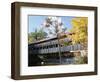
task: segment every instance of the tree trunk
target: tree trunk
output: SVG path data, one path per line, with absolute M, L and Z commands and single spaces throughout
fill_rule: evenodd
M 59 63 L 61 64 L 62 63 L 61 56 L 61 49 L 59 39 L 59 35 L 57 33 L 57 39 L 58 37 L 57 41 L 58 39 L 58 46 L 59 52 L 58 50 L 59 54 Z

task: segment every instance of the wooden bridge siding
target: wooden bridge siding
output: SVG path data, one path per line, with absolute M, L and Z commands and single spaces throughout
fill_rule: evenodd
M 45 48 L 39 49 L 35 50 L 37 49 L 34 50 L 34 48 L 30 48 L 29 51 L 30 53 L 39 54 L 44 54 L 53 53 L 57 53 L 59 51 L 58 47 L 55 47 L 51 48 Z M 60 48 L 61 50 L 61 52 L 74 51 L 78 50 L 82 50 L 82 48 L 80 44 L 75 45 L 65 46 L 64 46 Z

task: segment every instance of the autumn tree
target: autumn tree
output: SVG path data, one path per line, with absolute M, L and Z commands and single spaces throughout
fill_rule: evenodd
M 77 18 L 73 18 L 72 21 L 72 29 L 69 31 L 74 34 L 70 35 L 72 36 L 68 36 L 72 39 L 72 44 L 76 44 L 80 43 L 84 49 L 87 49 L 87 43 L 88 39 L 87 41 L 88 35 L 87 31 L 88 27 L 87 29 L 88 24 L 88 20 L 87 17 L 75 17 Z
M 51 31 L 51 30 L 49 30 L 49 33 L 52 34 L 53 36 L 57 36 L 58 39 L 58 49 L 59 49 L 59 53 L 58 54 L 59 54 L 59 59 L 61 64 L 61 49 L 60 49 L 60 38 L 59 39 L 60 35 L 62 32 L 63 31 L 63 23 L 62 23 L 61 17 L 57 17 L 58 16 L 50 17 L 49 15 L 45 20 L 44 22 L 44 26 L 45 28 L 50 28 L 54 30 Z M 54 29 L 53 28 L 54 28 Z M 65 29 L 64 29 L 65 30 Z M 52 31 L 53 31 L 53 32 Z

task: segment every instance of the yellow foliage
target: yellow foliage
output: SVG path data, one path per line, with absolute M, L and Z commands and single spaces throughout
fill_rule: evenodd
M 72 43 L 74 44 L 79 43 L 86 43 L 87 39 L 87 31 L 88 27 L 87 29 L 88 23 L 88 18 L 86 17 L 75 17 L 77 18 L 73 18 L 72 21 L 72 26 L 73 26 L 71 30 L 69 30 L 73 33 L 75 33 L 69 37 L 73 38 L 72 39 Z

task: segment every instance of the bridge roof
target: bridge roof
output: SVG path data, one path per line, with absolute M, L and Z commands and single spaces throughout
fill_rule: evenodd
M 58 37 L 57 36 L 53 36 L 55 37 L 49 38 L 41 39 L 41 40 L 31 43 L 28 45 L 35 44 L 46 42 L 52 40 L 56 40 Z M 66 37 L 68 35 L 72 35 L 74 33 L 65 33 L 67 34 L 63 33 L 65 34 L 61 34 L 59 37 L 60 38 Z

